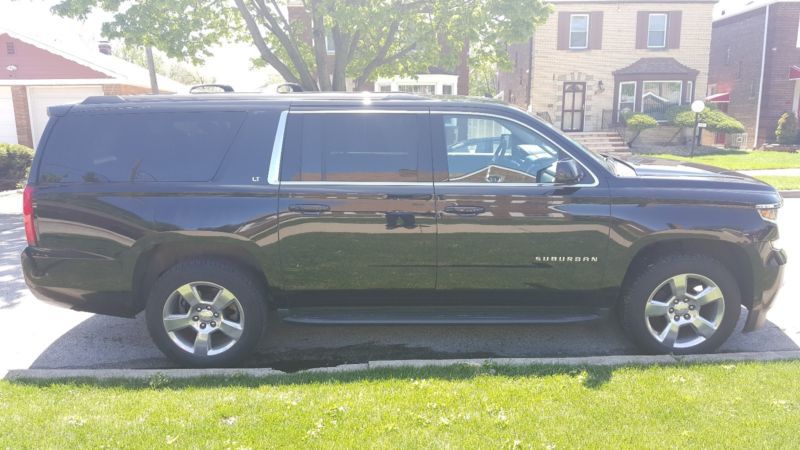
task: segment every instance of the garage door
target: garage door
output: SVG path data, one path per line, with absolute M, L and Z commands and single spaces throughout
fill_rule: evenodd
M 17 137 L 15 119 L 10 87 L 6 86 L 0 86 L 0 143 L 17 143 Z
M 42 87 L 28 87 L 28 96 L 34 145 L 37 146 L 40 138 L 48 121 L 47 108 L 51 106 L 75 103 L 79 103 L 89 96 L 103 95 L 102 86 L 50 86 Z

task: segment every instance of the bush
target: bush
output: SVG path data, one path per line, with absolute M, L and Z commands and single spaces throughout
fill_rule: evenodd
M 0 190 L 16 189 L 27 177 L 33 158 L 34 150 L 25 146 L 16 144 L 6 144 L 0 143 Z
M 652 117 L 646 114 L 640 114 L 642 113 L 632 115 L 626 119 L 626 126 L 630 131 L 640 132 L 646 129 L 653 128 L 658 126 L 658 122 Z
M 741 122 L 712 106 L 706 109 L 700 116 L 701 121 L 707 125 L 706 129 L 712 132 L 717 132 L 729 134 L 734 133 L 742 133 L 746 130 Z M 666 113 L 667 119 L 672 125 L 683 128 L 693 128 L 695 123 L 695 113 L 691 110 L 689 106 L 682 106 L 669 108 Z
M 785 112 L 779 119 L 775 133 L 778 143 L 784 145 L 794 145 L 797 139 L 798 128 L 797 119 L 794 113 L 790 112 Z

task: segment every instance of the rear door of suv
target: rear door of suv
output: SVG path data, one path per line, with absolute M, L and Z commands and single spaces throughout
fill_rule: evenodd
M 309 294 L 309 299 L 334 302 L 338 305 L 363 298 L 373 304 L 405 292 L 435 289 L 436 237 L 435 206 L 433 195 L 429 116 L 428 107 L 297 107 L 293 106 L 288 116 L 280 162 L 279 229 L 284 290 L 296 294 Z M 377 290 L 381 292 L 389 295 L 375 295 Z M 313 295 L 323 290 L 326 295 Z

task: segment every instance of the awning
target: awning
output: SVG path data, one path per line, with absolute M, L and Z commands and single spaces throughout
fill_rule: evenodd
M 730 92 L 725 92 L 723 93 L 719 93 L 708 96 L 705 100 L 706 101 L 710 103 L 729 103 L 730 101 Z
M 794 80 L 800 79 L 800 66 L 796 65 L 794 65 L 790 68 L 789 79 Z

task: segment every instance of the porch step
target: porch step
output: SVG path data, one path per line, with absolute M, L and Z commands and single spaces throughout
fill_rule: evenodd
M 387 324 L 404 325 L 513 324 L 556 324 L 582 322 L 605 318 L 609 312 L 605 309 L 591 309 L 581 310 L 547 307 L 476 307 L 472 306 L 456 307 L 409 307 L 327 307 L 280 309 L 279 314 L 284 322 L 308 325 L 383 325 Z
M 629 147 L 621 137 L 615 132 L 582 132 L 580 133 L 569 133 L 569 136 L 596 153 L 623 152 L 630 151 Z

